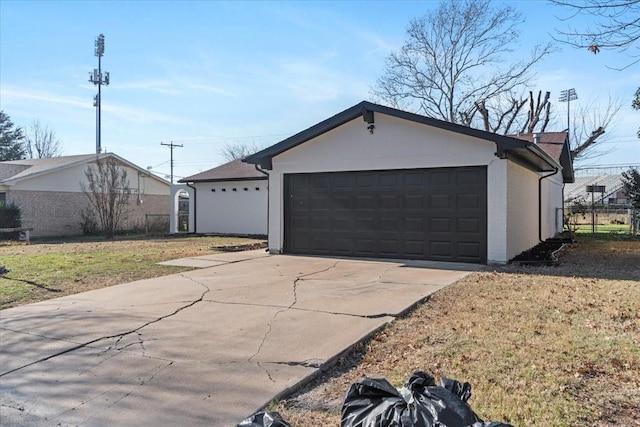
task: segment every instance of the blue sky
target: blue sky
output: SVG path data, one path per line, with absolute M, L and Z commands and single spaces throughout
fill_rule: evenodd
M 267 147 L 365 99 L 371 100 L 371 87 L 382 72 L 387 55 L 402 45 L 409 20 L 435 8 L 438 2 L 422 1 L 267 2 L 161 1 L 50 1 L 0 0 L 0 106 L 16 125 L 27 127 L 37 119 L 57 133 L 65 155 L 95 152 L 95 108 L 91 104 L 97 88 L 88 81 L 89 74 L 97 65 L 93 43 L 99 33 L 106 35 L 102 70 L 110 72 L 111 82 L 102 92 L 102 149 L 113 152 L 145 168 L 149 166 L 162 176 L 169 174 L 169 149 L 160 142 L 182 144 L 174 153 L 176 178 L 191 175 L 224 163 L 222 148 L 226 143 L 248 143 Z M 561 89 L 575 88 L 580 99 L 571 105 L 595 113 L 606 106 L 609 97 L 620 99 L 623 105 L 614 128 L 608 131 L 604 151 L 612 152 L 588 163 L 611 164 L 640 163 L 640 143 L 635 136 L 640 120 L 640 113 L 630 109 L 631 98 L 640 84 L 640 64 L 616 72 L 606 67 L 629 64 L 629 57 L 616 52 L 602 52 L 597 55 L 560 45 L 557 52 L 549 56 L 535 69 L 537 76 L 533 90 L 551 90 L 558 124 L 554 130 L 561 130 L 566 122 L 566 104 L 555 103 Z M 521 39 L 514 56 L 526 57 L 533 45 L 549 41 L 555 29 L 568 25 L 557 18 L 570 15 L 542 0 L 509 2 L 524 16 Z M 575 19 L 571 25 L 579 26 L 589 22 Z

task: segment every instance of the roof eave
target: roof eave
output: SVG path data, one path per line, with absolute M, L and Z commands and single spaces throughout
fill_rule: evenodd
M 266 180 L 269 178 L 265 175 L 266 176 L 247 177 L 225 178 L 203 179 L 182 179 L 177 181 L 180 183 L 205 183 L 209 182 L 213 183 L 220 182 L 230 182 L 247 181 Z
M 560 165 L 541 149 L 530 149 L 534 144 L 526 141 L 514 138 L 435 119 L 416 114 L 364 101 L 280 142 L 242 160 L 244 162 L 258 165 L 261 169 L 272 170 L 272 158 L 307 141 L 331 130 L 360 116 L 369 123 L 373 123 L 373 112 L 384 114 L 433 127 L 458 133 L 493 142 L 497 145 L 497 157 L 502 157 L 507 153 L 513 153 L 510 157 L 535 171 L 544 172 L 559 169 Z

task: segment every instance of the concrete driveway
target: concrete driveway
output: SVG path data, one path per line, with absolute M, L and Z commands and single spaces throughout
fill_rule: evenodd
M 479 266 L 406 261 L 375 261 L 278 255 L 270 257 L 264 250 L 206 256 L 176 262 L 206 268 L 112 287 L 0 311 L 0 425 L 79 425 L 86 426 L 139 425 L 232 426 L 261 407 L 317 373 L 321 366 L 435 291 L 480 268 Z

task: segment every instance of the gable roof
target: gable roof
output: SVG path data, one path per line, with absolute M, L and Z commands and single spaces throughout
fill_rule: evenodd
M 111 157 L 115 159 L 119 162 L 148 175 L 152 178 L 169 185 L 169 182 L 161 178 L 113 153 L 103 153 L 99 155 L 93 154 L 62 156 L 49 158 L 16 160 L 0 162 L 0 184 L 7 185 L 13 185 L 20 181 L 63 170 L 78 165 L 87 164 L 100 159 Z
M 573 183 L 575 179 L 568 136 L 568 132 L 563 131 L 559 132 L 543 132 L 537 133 L 540 141 L 536 144 L 539 146 L 559 163 L 562 167 L 563 182 L 568 183 Z M 535 133 L 523 133 L 525 134 L 509 135 L 515 138 L 535 143 Z
M 229 181 L 256 180 L 267 179 L 266 174 L 257 170 L 254 166 L 243 162 L 240 158 L 201 173 L 180 179 L 178 182 L 184 183 L 191 182 L 212 182 Z
M 532 170 L 539 172 L 550 172 L 560 168 L 560 164 L 540 147 L 530 142 L 502 135 L 492 133 L 388 107 L 364 101 L 339 113 L 334 116 L 259 152 L 244 158 L 244 162 L 255 164 L 266 170 L 272 169 L 272 158 L 286 151 L 359 117 L 368 123 L 375 123 L 374 113 L 379 113 L 445 130 L 494 142 L 497 148 L 496 155 L 501 158 L 507 158 Z

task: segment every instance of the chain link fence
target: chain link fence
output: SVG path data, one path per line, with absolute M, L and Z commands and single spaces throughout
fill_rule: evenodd
M 575 203 L 564 209 L 565 228 L 571 231 L 578 232 L 603 233 L 615 233 L 632 234 L 636 235 L 640 233 L 640 210 L 636 209 L 632 209 L 623 206 L 597 205 Z

